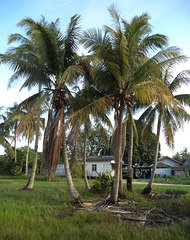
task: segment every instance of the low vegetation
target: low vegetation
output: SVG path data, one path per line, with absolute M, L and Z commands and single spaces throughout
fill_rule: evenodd
M 0 190 L 1 194 L 0 203 L 0 239 L 20 239 L 73 239 L 77 240 L 94 239 L 122 239 L 156 239 L 177 239 L 181 240 L 185 239 L 189 239 L 190 231 L 190 221 L 180 221 L 172 225 L 163 227 L 147 226 L 131 221 L 121 221 L 112 214 L 107 212 L 87 212 L 85 208 L 81 212 L 77 211 L 77 207 L 71 204 L 69 193 L 67 189 L 66 179 L 61 177 L 54 177 L 52 181 L 48 183 L 45 178 L 37 176 L 35 184 L 35 190 L 29 192 L 21 190 L 28 179 L 23 176 L 16 176 L 12 177 L 0 176 Z M 127 200 L 128 204 L 125 210 L 133 210 L 138 212 L 142 209 L 160 208 L 165 212 L 180 219 L 187 219 L 190 214 L 190 187 L 162 186 L 154 186 L 152 197 L 143 197 L 140 193 L 145 185 L 134 184 L 132 193 L 127 192 Z M 92 190 L 86 190 L 84 186 L 84 180 L 78 178 L 73 181 L 85 202 L 92 202 L 101 203 L 105 196 L 105 193 L 96 193 Z M 89 180 L 91 187 L 95 182 L 95 180 Z M 168 200 L 162 196 L 173 196 Z

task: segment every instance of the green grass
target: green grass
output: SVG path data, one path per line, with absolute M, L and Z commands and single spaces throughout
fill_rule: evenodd
M 53 239 L 62 240 L 86 240 L 106 239 L 113 240 L 143 240 L 147 239 L 162 240 L 169 239 L 184 240 L 189 239 L 190 233 L 190 224 L 188 223 L 163 228 L 151 227 L 147 227 L 137 224 L 123 221 L 119 221 L 113 216 L 106 213 L 95 212 L 89 213 L 87 212 L 75 214 L 75 210 L 70 202 L 70 197 L 67 188 L 66 182 L 64 178 L 54 178 L 52 182 L 48 182 L 43 178 L 37 176 L 33 191 L 21 191 L 27 182 L 27 177 L 19 176 L 21 177 L 0 177 L 0 240 L 7 240 L 11 239 L 18 240 L 26 239 L 45 240 Z M 163 208 L 168 213 L 175 211 L 176 215 L 179 211 L 181 215 L 190 215 L 190 188 L 186 187 L 181 188 L 177 187 L 158 186 L 154 186 L 153 191 L 161 193 L 168 191 L 186 191 L 186 193 L 179 198 L 168 201 L 152 201 L 146 199 L 139 194 L 145 185 L 133 185 L 134 193 L 127 193 L 128 198 L 135 201 L 137 204 L 131 204 L 131 208 L 138 210 L 138 208 L 151 208 L 155 206 Z M 83 179 L 73 179 L 76 187 L 83 197 L 84 201 L 91 201 L 100 199 L 104 196 L 96 194 L 92 191 L 85 190 Z M 92 186 L 93 179 L 89 182 Z

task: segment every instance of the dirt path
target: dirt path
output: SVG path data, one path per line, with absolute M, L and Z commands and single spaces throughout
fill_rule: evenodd
M 153 183 L 153 185 L 167 186 L 171 186 L 186 187 L 190 187 L 190 185 L 176 184 L 161 183 Z M 142 184 L 147 185 L 148 182 L 138 182 L 134 180 L 133 179 L 133 184 Z

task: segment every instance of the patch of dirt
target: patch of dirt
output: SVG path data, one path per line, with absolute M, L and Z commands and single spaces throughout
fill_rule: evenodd
M 145 198 L 155 200 L 168 199 L 172 199 L 176 198 L 174 199 L 181 197 L 181 195 L 183 195 L 187 193 L 184 191 L 167 191 L 167 192 L 163 194 L 153 193 L 152 191 L 152 193 L 148 195 L 144 195 Z
M 99 212 L 107 212 L 112 214 L 116 217 L 117 217 L 119 221 L 130 221 L 137 222 L 143 225 L 154 226 L 160 226 L 173 225 L 173 224 L 182 222 L 186 221 L 190 221 L 190 217 L 182 218 L 176 216 L 172 216 L 167 214 L 163 210 L 158 208 L 154 208 L 149 210 L 145 209 L 131 210 L 132 211 L 126 210 L 125 211 L 127 205 L 132 204 L 136 204 L 133 200 L 133 202 L 126 200 L 120 200 L 117 205 L 111 204 L 113 205 L 107 204 L 106 205 L 104 201 L 98 202 L 83 203 L 80 207 L 75 209 L 77 213 L 80 212 L 90 212 L 94 211 Z M 157 195 L 156 197 L 167 199 L 172 198 L 172 196 L 169 197 L 169 194 L 159 194 L 159 196 Z

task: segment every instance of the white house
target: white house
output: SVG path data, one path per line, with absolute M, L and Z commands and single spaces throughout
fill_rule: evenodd
M 155 174 L 159 177 L 164 177 L 168 176 L 175 175 L 175 169 L 177 169 L 183 167 L 183 164 L 182 163 L 167 156 L 160 158 L 157 163 L 157 166 Z M 152 168 L 152 165 L 151 166 Z
M 65 171 L 64 164 L 58 164 L 56 171 L 54 175 L 57 176 L 65 176 Z
M 97 172 L 100 173 L 112 172 L 111 173 L 111 175 L 114 176 L 115 170 L 115 165 L 114 156 L 88 156 L 86 160 L 86 166 L 87 176 L 90 177 L 96 177 L 98 176 Z
M 115 164 L 114 157 L 112 156 L 88 156 L 86 160 L 86 167 L 87 175 L 89 178 L 92 177 L 96 177 L 98 176 L 97 172 L 100 173 L 112 172 L 111 173 L 111 175 L 114 176 L 115 170 Z M 65 173 L 64 164 L 58 164 L 55 174 L 55 176 L 65 176 Z M 83 164 L 82 159 L 78 160 Z

